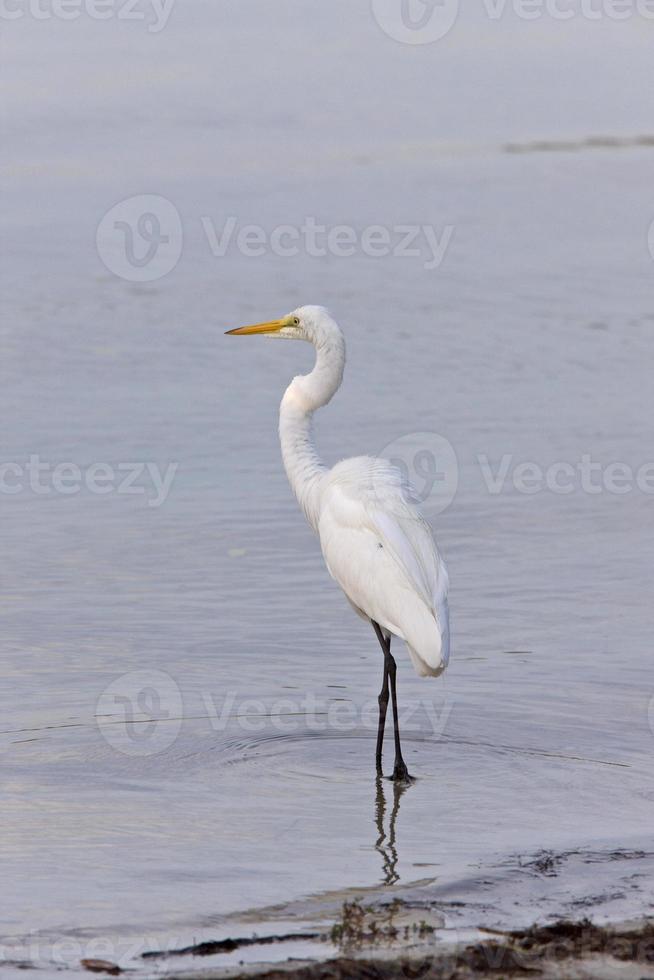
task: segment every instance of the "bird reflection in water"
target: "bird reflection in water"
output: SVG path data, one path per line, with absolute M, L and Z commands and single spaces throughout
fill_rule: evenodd
M 396 844 L 396 823 L 399 812 L 401 796 L 409 789 L 410 784 L 398 781 L 391 782 L 393 798 L 392 806 L 388 820 L 388 833 L 385 828 L 387 813 L 387 800 L 383 777 L 378 775 L 376 779 L 375 814 L 375 824 L 378 835 L 375 844 L 375 848 L 382 858 L 383 884 L 390 885 L 396 883 L 400 877 L 397 871 L 398 855 Z

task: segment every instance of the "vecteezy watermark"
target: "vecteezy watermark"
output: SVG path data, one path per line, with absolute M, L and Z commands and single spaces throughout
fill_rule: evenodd
M 578 18 L 593 22 L 603 20 L 619 22 L 639 17 L 645 20 L 654 20 L 654 0 L 482 0 L 481 7 L 484 14 L 491 21 L 498 21 L 509 14 L 523 21 L 536 21 L 546 18 L 563 22 Z M 383 31 L 391 38 L 402 43 L 414 45 L 429 44 L 439 40 L 447 35 L 456 23 L 459 11 L 459 0 L 372 0 L 373 16 Z
M 458 487 L 458 461 L 454 448 L 446 438 L 434 432 L 416 432 L 406 434 L 386 445 L 377 458 L 386 460 L 398 470 L 405 488 L 410 488 L 410 498 L 427 509 L 432 515 L 443 512 L 453 501 Z M 382 504 L 388 507 L 388 471 L 384 466 L 372 470 L 372 484 L 374 492 Z
M 168 933 L 162 943 L 162 936 L 155 933 L 137 935 L 132 932 L 127 936 L 114 935 L 104 936 L 100 935 L 78 936 L 64 935 L 59 939 L 48 938 L 40 931 L 35 929 L 26 934 L 22 933 L 13 937 L 5 931 L 0 942 L 0 967 L 5 966 L 12 974 L 40 968 L 43 974 L 68 968 L 79 973 L 80 965 L 91 974 L 102 976 L 115 976 L 124 972 L 137 971 L 143 967 L 143 955 L 153 950 L 162 956 L 175 951 L 187 944 L 188 937 L 183 934 Z
M 149 33 L 158 33 L 163 30 L 168 22 L 175 0 L 0 0 L 0 21 L 14 21 L 26 18 L 42 21 L 50 20 L 73 21 L 85 16 L 92 20 L 103 21 L 113 19 L 121 21 L 130 21 L 145 24 Z
M 329 226 L 318 222 L 313 216 L 306 216 L 299 225 L 284 224 L 268 230 L 257 224 L 239 225 L 237 217 L 229 216 L 219 229 L 210 217 L 205 216 L 200 219 L 213 256 L 223 258 L 231 247 L 246 257 L 260 257 L 268 253 L 281 257 L 296 257 L 301 254 L 317 258 L 329 256 L 344 258 L 359 254 L 372 258 L 387 257 L 421 259 L 424 269 L 431 271 L 440 268 L 454 233 L 454 226 L 446 225 L 441 230 L 426 224 L 369 225 L 361 229 L 345 224 Z
M 400 42 L 413 45 L 429 44 L 439 40 L 449 33 L 457 19 L 459 11 L 459 0 L 372 0 L 372 9 L 375 19 L 384 32 L 393 39 Z
M 312 691 L 295 698 L 277 698 L 267 702 L 261 699 L 243 698 L 236 691 L 229 692 L 222 698 L 216 699 L 211 693 L 204 691 L 201 698 L 213 731 L 223 731 L 231 724 L 235 724 L 240 730 L 251 733 L 262 732 L 269 729 L 286 734 L 301 732 L 349 732 L 363 729 L 376 733 L 379 719 L 379 704 L 377 697 L 358 703 L 343 699 L 326 699 L 317 697 Z M 445 695 L 440 704 L 425 698 L 398 706 L 400 729 L 407 732 L 418 731 L 436 737 L 442 737 L 454 703 Z
M 245 224 L 232 214 L 219 223 L 207 214 L 199 217 L 199 230 L 214 258 L 222 259 L 232 250 L 247 258 L 259 258 L 268 254 L 283 258 L 294 258 L 298 256 L 347 258 L 357 254 L 372 258 L 394 257 L 421 261 L 425 270 L 434 271 L 441 266 L 454 235 L 454 225 L 445 225 L 440 229 L 428 224 L 373 224 L 360 228 L 345 224 L 329 225 L 319 222 L 314 216 L 307 216 L 298 224 L 283 224 L 268 228 L 258 224 Z M 147 282 L 161 279 L 175 268 L 182 254 L 184 236 L 181 217 L 175 205 L 164 197 L 150 194 L 135 196 L 117 203 L 102 217 L 96 232 L 96 244 L 99 257 L 111 272 L 123 279 L 134 282 Z
M 107 268 L 118 277 L 133 282 L 151 282 L 162 278 L 174 269 L 181 257 L 183 245 L 183 230 L 180 216 L 175 206 L 167 199 L 158 195 L 145 194 L 132 197 L 117 203 L 104 215 L 98 226 L 96 234 L 96 245 L 98 254 Z
M 493 465 L 486 454 L 478 454 L 477 459 L 487 492 L 492 495 L 500 495 L 508 483 L 519 493 L 529 495 L 547 492 L 559 495 L 568 495 L 579 491 L 591 495 L 606 493 L 617 495 L 629 494 L 636 490 L 644 494 L 654 494 L 654 461 L 641 463 L 637 468 L 619 460 L 603 463 L 593 459 L 590 453 L 582 454 L 579 460 L 573 463 L 569 461 L 556 461 L 545 467 L 534 461 L 516 461 L 513 455 L 506 453 Z
M 183 702 L 179 687 L 170 675 L 162 670 L 133 670 L 119 677 L 107 686 L 98 700 L 96 708 L 96 719 L 99 730 L 107 742 L 118 751 L 131 756 L 148 756 L 164 751 L 172 745 L 178 736 L 183 720 Z
M 497 496 L 508 491 L 528 496 L 545 493 L 563 496 L 579 493 L 595 496 L 601 494 L 621 496 L 638 492 L 647 495 L 654 495 L 654 460 L 632 465 L 620 460 L 600 461 L 590 453 L 582 453 L 577 460 L 558 460 L 544 464 L 507 453 L 492 459 L 485 453 L 476 453 L 474 463 L 478 467 L 482 490 L 491 496 Z M 459 483 L 459 459 L 450 441 L 436 432 L 418 431 L 403 435 L 387 445 L 376 457 L 371 458 L 367 483 L 372 503 L 376 500 L 387 510 L 396 502 L 405 516 L 404 501 L 420 504 L 430 516 L 443 512 L 455 498 Z M 474 482 L 468 466 L 466 483 Z M 389 462 L 395 468 L 395 474 L 388 469 Z M 394 487 L 402 492 L 394 495 Z
M 164 471 L 154 462 L 124 462 L 114 465 L 104 462 L 94 462 L 83 468 L 73 462 L 67 461 L 54 464 L 44 460 L 37 454 L 31 454 L 26 462 L 8 461 L 0 462 L 0 494 L 11 496 L 28 492 L 40 497 L 54 494 L 75 495 L 83 491 L 97 495 L 117 494 L 146 496 L 148 507 L 159 508 L 168 498 L 179 464 L 175 462 L 167 464 Z
M 302 733 L 343 733 L 366 730 L 376 734 L 380 707 L 376 697 L 359 703 L 343 698 L 326 698 L 309 691 L 297 697 L 274 698 L 266 700 L 242 696 L 239 691 L 229 691 L 219 697 L 206 690 L 200 693 L 201 704 L 188 713 L 196 725 L 204 722 L 212 732 L 222 732 L 232 727 L 249 734 L 271 731 L 283 735 Z M 103 737 L 113 748 L 127 755 L 142 756 L 154 755 L 171 747 L 180 733 L 184 718 L 184 701 L 179 685 L 168 673 L 158 670 L 135 670 L 118 677 L 107 686 L 98 699 L 95 713 L 98 727 Z M 439 738 L 443 735 L 454 704 L 441 690 L 438 702 L 423 698 L 412 703 L 400 704 L 399 719 L 402 730 Z

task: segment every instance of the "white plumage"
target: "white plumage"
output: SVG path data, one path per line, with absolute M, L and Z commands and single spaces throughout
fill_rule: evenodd
M 282 456 L 290 484 L 308 520 L 319 537 L 327 568 L 359 615 L 377 625 L 383 635 L 378 634 L 385 659 L 384 686 L 380 695 L 380 728 L 377 751 L 378 770 L 381 765 L 381 750 L 390 676 L 394 705 L 396 744 L 395 778 L 409 779 L 400 751 L 395 694 L 395 663 L 390 653 L 390 636 L 396 636 L 406 642 L 413 665 L 420 676 L 438 676 L 446 667 L 449 656 L 448 575 L 428 524 L 420 512 L 414 491 L 404 482 L 400 470 L 382 458 L 361 457 L 345 460 L 327 469 L 313 446 L 311 422 L 314 411 L 328 403 L 340 386 L 345 363 L 345 342 L 339 327 L 323 307 L 305 306 L 281 319 L 228 332 L 234 334 L 255 334 L 310 341 L 316 349 L 316 362 L 310 374 L 294 378 L 282 398 L 279 427 Z
M 416 671 L 422 676 L 439 676 L 449 660 L 448 576 L 428 525 L 412 499 L 411 488 L 403 484 L 400 470 L 381 458 L 359 457 L 340 462 L 323 477 L 318 533 L 327 568 L 361 616 L 378 623 L 384 631 L 405 641 Z

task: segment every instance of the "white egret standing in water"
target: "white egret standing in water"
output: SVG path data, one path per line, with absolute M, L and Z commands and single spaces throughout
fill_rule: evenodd
M 411 779 L 401 753 L 396 690 L 396 663 L 391 653 L 391 636 L 405 640 L 414 667 L 420 676 L 438 676 L 446 667 L 449 658 L 448 577 L 428 524 L 418 509 L 416 494 L 404 479 L 402 472 L 383 458 L 358 457 L 341 461 L 330 469 L 322 463 L 313 445 L 311 426 L 313 413 L 329 402 L 341 384 L 346 358 L 344 336 L 325 308 L 305 305 L 280 319 L 227 331 L 232 335 L 260 335 L 309 341 L 317 351 L 314 368 L 308 375 L 295 377 L 285 392 L 280 407 L 279 431 L 284 465 L 292 489 L 310 525 L 318 535 L 328 571 L 339 585 L 357 613 L 373 625 L 384 656 L 383 684 L 379 697 L 379 723 L 376 750 L 377 772 L 381 773 L 383 739 L 390 684 L 395 740 L 394 781 L 407 782 Z

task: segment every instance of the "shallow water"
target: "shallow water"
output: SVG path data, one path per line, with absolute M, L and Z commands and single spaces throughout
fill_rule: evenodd
M 143 949 L 229 935 L 263 921 L 307 921 L 335 914 L 344 896 L 417 887 L 429 897 L 461 888 L 474 907 L 475 881 L 504 867 L 489 916 L 508 920 L 514 868 L 542 851 L 647 849 L 654 795 L 651 630 L 652 493 L 606 490 L 606 466 L 651 463 L 653 264 L 647 245 L 654 150 L 646 145 L 595 147 L 584 142 L 598 132 L 629 140 L 648 131 L 644 86 L 651 50 L 635 26 L 462 21 L 447 40 L 415 50 L 387 39 L 367 13 L 336 3 L 307 17 L 298 3 L 229 8 L 197 2 L 175 10 L 165 31 L 151 36 L 139 23 L 15 22 L 7 64 L 16 100 L 7 115 L 14 154 L 8 165 L 0 372 L 4 462 L 94 463 L 177 465 L 171 490 L 160 507 L 147 470 L 138 477 L 144 493 L 67 493 L 24 490 L 2 494 L 4 562 L 2 601 L 2 947 L 45 967 L 99 953 L 127 961 Z M 376 696 L 381 678 L 376 640 L 331 583 L 285 482 L 276 441 L 277 402 L 291 375 L 310 366 L 310 351 L 293 345 L 223 339 L 222 329 L 280 313 L 306 300 L 329 304 L 347 332 L 349 364 L 343 389 L 317 423 L 324 458 L 383 451 L 408 460 L 448 439 L 459 461 L 457 494 L 442 512 L 436 484 L 424 503 L 450 567 L 454 658 L 443 680 L 421 682 L 400 650 L 399 688 L 407 762 L 419 781 L 399 798 L 373 774 Z M 211 255 L 200 218 L 209 216 L 218 227 L 229 214 L 269 229 L 313 215 L 327 225 L 426 224 L 455 230 L 441 267 L 429 272 L 420 258 Z M 175 270 L 151 284 L 126 281 L 106 270 L 93 246 L 97 224 L 114 202 L 144 192 L 174 201 L 184 223 L 184 248 Z M 575 474 L 571 493 L 520 492 L 512 480 L 517 464 L 580 464 L 585 455 L 598 465 L 589 493 Z M 642 912 L 652 900 L 641 885 L 597 906 L 607 916 Z M 526 918 L 573 912 L 560 897 L 523 896 Z M 508 456 L 506 483 L 491 494 L 481 456 L 495 475 Z M 538 151 L 539 139 L 573 143 L 565 152 Z M 312 51 L 318 38 L 332 60 L 317 63 Z M 506 152 L 506 144 L 533 145 L 530 153 Z

